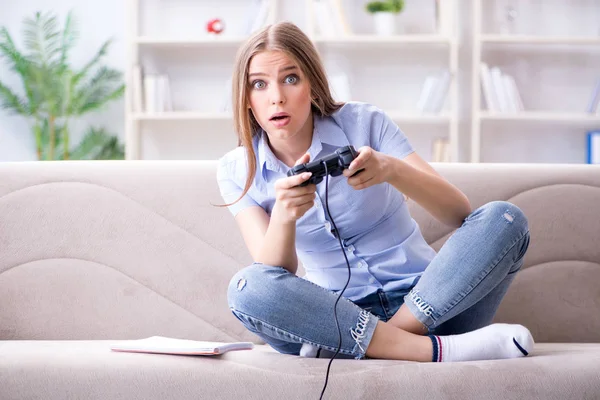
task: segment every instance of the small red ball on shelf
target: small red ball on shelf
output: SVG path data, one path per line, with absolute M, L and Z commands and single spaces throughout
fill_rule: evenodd
M 222 20 L 218 18 L 215 18 L 208 21 L 206 29 L 207 29 L 207 32 L 214 34 L 220 34 L 224 29 L 224 24 Z

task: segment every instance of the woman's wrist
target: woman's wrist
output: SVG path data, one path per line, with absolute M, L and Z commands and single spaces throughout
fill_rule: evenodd
M 284 210 L 280 206 L 280 204 L 276 200 L 271 213 L 271 221 L 281 226 L 285 226 L 290 227 L 296 225 L 296 221 L 288 218 L 286 218 L 286 214 Z
M 400 182 L 403 180 L 403 176 L 405 175 L 407 170 L 410 166 L 403 161 L 395 157 L 385 154 L 383 154 L 385 161 L 385 170 L 387 171 L 385 177 L 385 181 L 395 187 L 398 187 Z

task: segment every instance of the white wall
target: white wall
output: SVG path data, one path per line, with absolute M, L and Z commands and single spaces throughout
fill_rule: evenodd
M 124 32 L 125 8 L 122 0 L 85 1 L 69 0 L 0 0 L 0 26 L 6 27 L 22 50 L 22 21 L 25 16 L 33 16 L 36 11 L 51 11 L 57 15 L 62 24 L 69 10 L 72 10 L 79 23 L 80 37 L 78 44 L 73 50 L 71 60 L 75 66 L 80 67 L 91 58 L 105 41 L 112 37 L 113 42 L 104 63 L 109 66 L 123 71 L 125 66 L 125 47 Z M 35 142 L 28 122 L 22 117 L 8 115 L 7 110 L 0 109 L 0 161 L 36 160 Z M 118 135 L 124 141 L 124 108 L 122 99 L 108 104 L 103 111 L 91 116 L 87 116 L 79 122 L 72 125 L 72 144 L 79 140 L 88 125 L 103 126 L 110 132 Z M 13 89 L 21 91 L 22 87 L 20 79 L 6 67 L 6 62 L 0 60 L 0 80 Z

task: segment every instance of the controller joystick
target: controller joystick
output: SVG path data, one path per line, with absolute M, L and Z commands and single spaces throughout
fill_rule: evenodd
M 298 186 L 306 186 L 310 184 L 317 184 L 321 182 L 327 173 L 331 176 L 338 176 L 342 174 L 345 169 L 349 168 L 350 164 L 358 155 L 358 154 L 352 145 L 336 149 L 334 153 L 306 163 L 297 165 L 288 171 L 287 176 L 291 176 L 301 174 L 305 172 L 311 172 L 312 174 L 310 178 Z M 362 168 L 353 175 L 353 176 L 361 172 Z M 324 163 L 327 167 L 327 169 L 325 168 Z

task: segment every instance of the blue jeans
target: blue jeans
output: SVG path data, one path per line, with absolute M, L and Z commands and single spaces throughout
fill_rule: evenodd
M 411 289 L 405 291 L 385 292 L 380 290 L 354 302 L 342 297 L 337 304 L 337 315 L 342 337 L 339 357 L 363 359 L 378 321 L 389 321 L 404 302 L 414 316 L 428 328 L 430 334 L 443 335 L 465 333 L 490 324 L 505 293 L 522 265 L 524 256 L 529 244 L 528 220 L 518 207 L 508 202 L 496 201 L 484 205 L 472 212 L 446 242 Z M 324 288 L 295 275 L 283 268 L 256 263 L 241 270 L 232 278 L 228 288 L 228 303 L 233 314 L 249 329 L 280 353 L 298 355 L 303 342 L 333 352 L 337 350 L 339 338 L 333 312 L 338 295 Z

